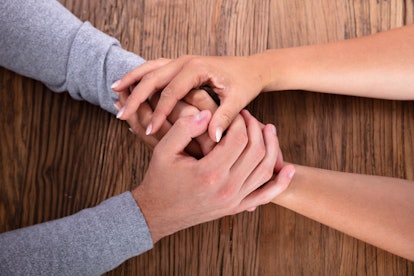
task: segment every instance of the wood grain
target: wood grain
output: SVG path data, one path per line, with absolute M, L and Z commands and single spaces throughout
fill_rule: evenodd
M 51 92 L 41 84 L 0 68 L 0 126 L 3 134 L 0 142 L 0 232 L 6 231 L 62 217 L 94 205 L 109 197 L 120 193 L 138 184 L 142 178 L 151 156 L 150 150 L 127 131 L 126 125 L 98 108 Z M 81 19 L 90 21 L 98 28 L 118 38 L 126 49 L 137 53 L 148 59 L 163 57 L 174 58 L 184 54 L 221 55 L 249 55 L 269 49 L 321 43 L 371 34 L 414 22 L 414 0 L 346 0 L 342 1 L 320 0 L 310 1 L 288 0 L 239 1 L 213 0 L 209 1 L 105 0 L 61 0 L 63 4 Z M 350 237 L 278 206 L 266 205 L 251 213 L 245 213 L 196 226 L 161 240 L 152 250 L 123 264 L 107 275 L 358 275 L 414 275 L 413 263 Z M 296 91 L 287 91 L 262 95 L 248 106 L 253 114 L 263 121 L 276 123 L 285 159 L 296 163 L 336 170 L 414 179 L 414 106 L 412 102 L 383 101 Z

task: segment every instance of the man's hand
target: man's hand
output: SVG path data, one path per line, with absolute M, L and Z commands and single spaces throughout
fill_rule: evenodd
M 179 230 L 201 223 L 243 211 L 253 209 L 258 206 L 269 202 L 286 188 L 290 182 L 294 169 L 291 165 L 283 167 L 275 179 L 272 179 L 279 148 L 274 126 L 268 125 L 262 129 L 258 121 L 246 111 L 236 118 L 229 128 L 225 137 L 205 156 L 198 160 L 187 154 L 184 150 L 191 140 L 205 132 L 212 114 L 208 111 L 203 111 L 193 116 L 182 117 L 176 122 L 155 148 L 153 156 L 141 185 L 135 188 L 132 192 L 148 223 L 154 242 Z

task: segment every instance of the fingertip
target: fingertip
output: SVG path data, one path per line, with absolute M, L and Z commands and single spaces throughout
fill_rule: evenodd
M 250 207 L 252 208 L 248 208 L 246 211 L 250 212 L 254 212 L 255 211 L 257 207 Z
M 215 131 L 215 140 L 218 144 L 219 143 L 222 137 L 223 133 L 223 131 L 221 127 L 217 127 Z
M 126 108 L 126 106 L 125 106 L 121 108 L 116 115 L 117 120 L 118 119 L 122 119 L 120 120 L 124 119 L 121 117 L 124 115 Z
M 294 165 L 287 165 L 286 168 L 287 171 L 287 175 L 289 179 L 293 179 L 294 176 L 296 172 L 295 167 Z
M 199 122 L 204 120 L 208 118 L 209 120 L 211 116 L 211 112 L 208 110 L 203 110 L 198 113 L 194 115 L 195 120 Z
M 152 129 L 153 129 L 152 123 L 150 123 L 147 127 L 145 133 L 147 136 L 151 134 L 152 133 Z
M 119 111 L 122 107 L 121 108 L 121 103 L 118 101 L 117 100 L 114 104 L 115 109 L 119 112 Z
M 116 90 L 118 87 L 119 89 L 120 83 L 121 85 L 121 80 L 119 80 L 115 81 L 111 86 L 111 89 Z

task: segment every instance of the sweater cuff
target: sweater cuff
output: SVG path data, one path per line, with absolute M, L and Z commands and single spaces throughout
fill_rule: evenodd
M 95 28 L 88 22 L 83 23 L 74 40 L 69 58 L 67 74 L 67 90 L 73 98 L 80 100 L 85 100 L 93 104 L 100 105 L 103 109 L 115 114 L 116 110 L 113 105 L 118 98 L 111 88 L 112 83 L 124 76 L 128 72 L 145 62 L 145 60 L 139 56 L 121 48 L 119 41 Z

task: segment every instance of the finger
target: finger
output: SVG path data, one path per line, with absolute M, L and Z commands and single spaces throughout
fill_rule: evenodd
M 240 212 L 244 210 L 248 210 L 258 206 L 266 204 L 270 202 L 279 195 L 286 190 L 291 182 L 295 172 L 295 167 L 292 165 L 288 165 L 283 167 L 277 176 L 259 189 L 257 189 L 243 199 L 239 206 L 239 210 L 236 211 Z
M 145 129 L 139 124 L 138 119 L 135 123 L 135 121 L 129 122 L 128 123 L 130 127 L 129 129 L 133 134 L 138 136 L 142 141 L 152 149 L 158 144 L 159 140 L 152 136 L 149 136 L 145 135 Z M 122 106 L 121 102 L 119 101 L 118 100 L 115 104 L 115 107 L 119 110 Z
M 275 166 L 275 172 L 277 173 L 282 169 L 284 165 L 283 156 L 281 149 L 279 147 L 279 152 L 277 156 L 277 160 Z
M 205 90 L 201 89 L 193 89 L 184 97 L 184 101 L 200 110 L 210 110 L 212 114 L 214 114 L 218 107 L 214 100 L 211 97 Z
M 271 179 L 273 175 L 274 169 L 278 154 L 279 146 L 278 140 L 276 136 L 275 129 L 273 125 L 267 125 L 263 131 L 264 141 L 266 147 L 265 151 L 265 155 L 263 159 L 260 163 L 249 176 L 245 182 L 242 188 L 243 195 L 245 196 L 249 194 Z
M 153 93 L 162 89 L 167 89 L 165 93 L 170 94 L 168 86 L 170 86 L 181 72 L 184 63 L 185 64 L 189 57 L 183 57 L 170 62 L 150 72 L 143 76 L 140 81 L 134 89 L 125 106 L 117 115 L 117 118 L 124 120 L 128 118 L 138 107 L 143 101 L 150 97 Z M 158 124 L 150 123 L 151 127 L 146 130 L 148 134 L 158 131 L 164 121 L 171 110 L 170 110 L 156 122 Z M 185 92 L 181 92 L 185 95 L 189 90 Z M 173 95 L 178 92 L 172 91 Z M 154 111 L 154 116 L 156 116 L 155 112 L 156 108 Z
M 239 104 L 238 105 L 238 101 L 233 101 L 227 98 L 223 98 L 222 103 L 214 114 L 210 123 L 209 128 L 209 134 L 210 138 L 217 142 L 221 140 L 223 133 L 228 127 L 237 115 L 244 107 Z
M 199 111 L 199 109 L 182 101 L 178 101 L 177 104 L 171 113 L 168 117 L 168 121 L 173 122 L 177 121 L 179 118 L 191 115 L 197 114 Z M 196 141 L 198 142 L 199 148 L 201 151 L 202 155 L 200 156 L 199 152 L 197 152 L 197 157 L 201 157 L 206 154 L 210 152 L 214 147 L 217 144 L 209 138 L 207 132 L 206 132 L 195 138 Z M 194 151 L 193 153 L 191 149 L 190 152 L 193 156 L 194 155 Z
M 199 61 L 196 60 L 195 62 L 190 61 L 184 65 L 184 67 L 172 78 L 170 80 L 163 90 L 156 108 L 155 107 L 153 118 L 151 122 L 152 128 L 153 131 L 157 131 L 161 124 L 165 119 L 171 112 L 178 101 L 182 99 L 194 88 L 200 87 L 204 84 L 209 81 L 211 74 L 207 70 L 205 66 L 201 67 Z
M 132 113 L 136 111 L 140 104 L 149 98 L 153 94 L 157 91 L 167 86 L 176 76 L 180 71 L 182 67 L 183 60 L 177 59 L 179 60 L 172 61 L 161 67 L 149 72 L 143 76 L 140 81 L 136 86 L 129 97 L 126 104 L 122 110 L 117 114 L 117 118 L 124 120 L 128 118 Z M 155 132 L 161 127 L 163 121 L 165 121 L 167 114 L 163 118 L 163 120 L 158 122 L 157 127 L 151 127 L 148 134 Z M 150 126 L 154 125 L 151 122 Z
M 132 70 L 119 80 L 113 83 L 111 87 L 113 90 L 119 92 L 128 88 L 132 85 L 139 81 L 145 75 L 152 71 L 169 63 L 172 60 L 168 59 L 161 58 L 156 60 L 148 61 Z
M 195 141 L 191 142 L 188 148 L 187 147 L 187 152 L 195 157 L 200 158 L 205 155 L 209 152 L 214 148 L 215 144 L 208 136 L 207 132 L 195 138 Z M 168 121 L 172 123 L 176 122 L 179 118 L 194 115 L 201 111 L 197 108 L 182 101 L 178 101 L 175 107 L 171 113 L 168 117 Z M 160 93 L 156 93 L 151 97 L 150 101 L 149 101 L 152 107 L 156 106 L 158 102 Z M 163 130 L 159 130 L 156 134 L 157 134 Z
M 216 164 L 226 170 L 230 170 L 230 169 L 238 159 L 244 150 L 247 145 L 248 139 L 246 127 L 245 123 L 243 118 L 239 114 L 235 119 L 229 128 L 226 135 L 214 148 L 210 153 L 203 158 L 203 161 L 207 164 Z
M 135 134 L 146 143 L 151 142 L 150 146 L 153 148 L 159 140 L 155 139 L 148 139 L 145 137 L 145 132 L 144 128 L 140 125 L 138 111 L 137 113 L 130 117 L 127 121 L 128 125 L 130 126 L 130 130 Z M 120 105 L 124 106 L 128 98 L 129 94 L 128 90 L 125 90 L 119 93 L 118 93 Z M 152 115 L 152 110 L 148 110 L 144 107 L 140 112 L 145 114 Z
M 195 115 L 181 118 L 172 126 L 170 130 L 163 138 L 159 143 L 155 150 L 160 150 L 162 155 L 166 155 L 166 156 L 178 154 L 184 152 L 185 147 L 193 140 L 191 139 L 200 135 L 206 131 L 208 123 L 211 118 L 211 113 L 206 110 L 202 111 Z
M 212 114 L 216 111 L 218 107 L 216 103 L 206 91 L 202 89 L 193 89 L 184 97 L 184 101 L 189 104 L 195 107 L 199 110 L 210 110 Z M 206 133 L 196 138 L 201 147 L 203 154 L 206 155 L 213 149 L 216 144 L 215 140 L 210 139 L 208 133 Z
M 258 121 L 246 110 L 243 110 L 241 113 L 246 125 L 248 138 L 248 143 L 245 149 L 231 169 L 231 175 L 235 178 L 237 183 L 241 184 L 244 183 L 249 176 L 261 162 L 265 156 L 266 152 L 265 144 L 262 131 Z M 242 188 L 242 184 L 238 187 Z M 273 173 L 273 166 L 271 171 Z

